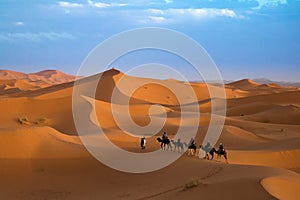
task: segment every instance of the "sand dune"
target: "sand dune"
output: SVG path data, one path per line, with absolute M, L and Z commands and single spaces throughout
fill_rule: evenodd
M 0 143 L 1 147 L 7 151 L 0 151 L 0 158 L 13 159 L 39 159 L 62 158 L 69 158 L 87 156 L 84 153 L 83 148 L 78 137 L 70 136 L 65 135 L 50 127 L 42 126 L 44 127 L 23 127 L 15 129 L 11 128 L 1 130 L 1 139 Z
M 28 77 L 28 75 L 24 73 L 14 71 L 10 70 L 0 70 L 0 79 L 3 80 L 9 80 L 16 79 L 14 80 L 24 79 Z
M 35 73 L 25 74 L 26 73 L 17 72 L 10 70 L 0 70 L 0 80 L 26 80 L 30 82 L 37 82 L 42 81 L 50 85 L 63 83 L 73 81 L 75 78 L 76 77 L 72 75 L 68 75 L 60 71 L 56 70 L 46 70 Z
M 255 88 L 255 87 L 260 85 L 261 84 L 257 83 L 254 81 L 250 79 L 243 79 L 241 80 L 227 84 L 227 85 L 239 88 L 246 89 L 250 89 Z
M 210 99 L 208 86 L 203 83 L 191 83 L 192 90 L 195 94 L 195 99 L 185 93 L 190 87 L 188 83 L 172 80 L 157 80 L 128 76 L 117 70 L 112 69 L 100 74 L 80 79 L 74 86 L 74 77 L 66 75 L 58 71 L 48 70 L 32 74 L 26 74 L 5 70 L 0 70 L 0 147 L 0 191 L 1 199 L 172 199 L 190 199 L 194 198 L 215 199 L 299 199 L 300 145 L 300 89 L 268 84 L 260 84 L 248 79 L 227 84 L 225 90 L 227 98 L 227 115 L 224 128 L 218 142 L 222 142 L 228 151 L 229 164 L 226 164 L 224 158 L 209 160 L 184 155 L 172 165 L 154 172 L 143 174 L 132 174 L 119 172 L 105 166 L 93 158 L 81 143 L 74 124 L 72 112 L 72 93 L 75 86 L 83 95 L 81 100 L 95 102 L 96 116 L 89 119 L 100 124 L 108 138 L 116 145 L 128 151 L 138 153 L 155 151 L 160 148 L 156 138 L 166 130 L 172 140 L 180 125 L 187 128 L 196 123 L 200 125 L 196 137 L 197 145 L 201 144 L 211 120 L 211 103 L 220 101 L 220 99 Z M 142 151 L 139 146 L 140 138 L 126 133 L 119 128 L 112 113 L 112 106 L 126 127 L 129 118 L 124 114 L 127 109 L 133 121 L 140 126 L 145 126 L 151 123 L 158 126 L 165 114 L 167 118 L 162 129 L 155 135 L 149 134 L 146 151 Z M 196 187 L 186 188 L 185 184 L 191 182 L 191 179 L 196 180 Z M 98 86 L 94 94 L 87 92 L 94 85 Z M 199 109 L 201 113 L 200 121 L 195 119 L 195 114 Z M 187 119 L 182 123 L 180 118 L 184 110 Z M 154 104 L 160 104 L 161 108 L 151 110 Z M 128 89 L 135 84 L 138 86 L 132 92 Z M 168 87 L 179 89 L 178 94 Z M 221 89 L 216 85 L 211 87 L 215 90 Z M 181 104 L 178 95 L 182 98 Z M 112 99 L 114 94 L 118 97 Z
M 260 84 L 250 79 L 245 79 L 227 84 L 226 85 L 227 89 L 231 89 L 233 93 L 233 95 L 227 97 L 229 98 L 253 96 L 268 94 L 272 94 L 285 92 L 290 91 L 298 91 L 298 88 L 294 87 L 285 87 L 275 84 L 269 83 L 271 84 Z
M 262 150 L 248 151 L 230 151 L 230 162 L 236 164 L 248 164 L 255 165 L 270 166 L 289 169 L 298 172 L 300 172 L 299 163 L 300 150 L 284 150 L 278 151 L 274 150 L 274 151 L 267 150 L 260 149 Z
M 28 74 L 13 71 L 9 70 L 0 70 L 0 95 L 6 95 L 12 96 L 19 95 L 23 92 L 25 92 L 24 96 L 29 94 L 29 93 L 25 91 L 30 91 L 48 87 L 52 85 L 56 85 L 64 83 L 73 81 L 75 80 L 75 76 L 66 74 L 57 70 L 45 70 L 40 72 Z
M 300 108 L 296 106 L 292 105 L 286 105 L 284 106 L 273 106 L 273 108 L 260 112 L 259 112 L 248 117 L 246 118 L 249 120 L 257 121 L 266 123 L 285 124 L 294 124 L 299 125 L 300 123 Z
M 298 189 L 300 188 L 300 183 L 298 179 L 293 176 L 286 176 L 288 177 L 282 176 L 273 176 L 275 177 L 271 177 L 263 179 L 261 182 L 264 188 L 272 195 L 278 198 L 279 199 L 288 199 L 295 200 L 299 198 L 299 193 Z M 283 191 L 285 192 L 280 192 Z

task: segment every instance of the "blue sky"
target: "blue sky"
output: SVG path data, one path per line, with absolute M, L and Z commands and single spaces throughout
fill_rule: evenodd
M 265 77 L 275 80 L 300 81 L 300 0 L 192 0 L 188 1 L 176 0 L 132 0 L 124 1 L 120 0 L 108 1 L 104 0 L 52 1 L 40 0 L 34 1 L 0 0 L 0 68 L 28 72 L 39 71 L 45 69 L 58 69 L 68 73 L 75 73 L 89 52 L 98 44 L 114 34 L 134 28 L 151 27 L 161 27 L 173 29 L 189 36 L 201 44 L 211 56 L 217 65 L 224 79 L 233 80 L 244 78 L 256 78 Z M 123 63 L 119 63 L 118 68 L 124 71 L 138 63 L 132 59 L 124 59 Z M 173 63 L 175 68 L 186 71 L 185 66 Z M 143 62 L 142 57 L 139 53 L 139 65 Z M 145 62 L 149 62 L 149 58 L 146 57 Z M 194 79 L 191 74 L 189 79 Z

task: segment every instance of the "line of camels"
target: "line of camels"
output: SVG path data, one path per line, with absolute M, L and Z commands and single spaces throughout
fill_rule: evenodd
M 161 148 L 164 150 L 170 150 L 175 152 L 177 149 L 177 152 L 182 153 L 184 152 L 184 147 L 187 147 L 188 149 L 187 154 L 193 156 L 197 156 L 197 146 L 195 142 L 190 142 L 193 140 L 192 138 L 188 145 L 186 142 L 181 142 L 180 138 L 175 141 L 176 140 L 171 140 L 167 138 L 162 138 L 158 137 L 157 140 L 160 144 Z M 217 149 L 214 147 L 210 147 L 210 145 L 208 142 L 205 146 L 201 145 L 198 147 L 205 152 L 205 158 L 213 160 L 214 158 L 214 154 L 217 154 L 217 158 L 220 158 L 222 155 L 225 159 L 227 163 L 228 162 L 227 158 L 227 153 L 225 149 Z M 174 145 L 174 149 L 173 150 L 172 145 Z

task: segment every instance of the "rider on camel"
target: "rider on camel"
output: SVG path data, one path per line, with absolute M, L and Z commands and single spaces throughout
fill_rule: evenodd
M 189 147 L 191 147 L 196 145 L 194 138 L 191 138 L 189 143 Z
M 162 138 L 164 140 L 168 139 L 167 133 L 164 131 Z
M 225 152 L 225 150 L 222 143 L 220 143 L 219 148 L 219 152 L 221 153 Z

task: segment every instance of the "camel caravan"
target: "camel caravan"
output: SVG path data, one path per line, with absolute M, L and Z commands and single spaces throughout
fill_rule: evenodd
M 170 140 L 167 135 L 165 131 L 162 137 L 158 137 L 157 140 L 160 144 L 160 147 L 164 150 L 170 150 L 175 152 L 182 153 L 184 152 L 184 148 L 187 148 L 187 155 L 190 156 L 198 156 L 200 150 L 203 150 L 205 153 L 204 159 L 205 158 L 209 160 L 213 160 L 214 158 L 214 154 L 218 155 L 217 156 L 217 160 L 223 156 L 225 159 L 226 163 L 228 163 L 227 157 L 228 159 L 227 153 L 222 143 L 219 144 L 219 148 L 217 150 L 215 147 L 211 147 L 210 143 L 208 141 L 206 145 L 199 145 L 198 149 L 195 141 L 192 137 L 188 143 L 184 142 L 182 142 L 179 138 L 175 140 Z M 196 150 L 200 149 L 199 150 L 199 151 Z

